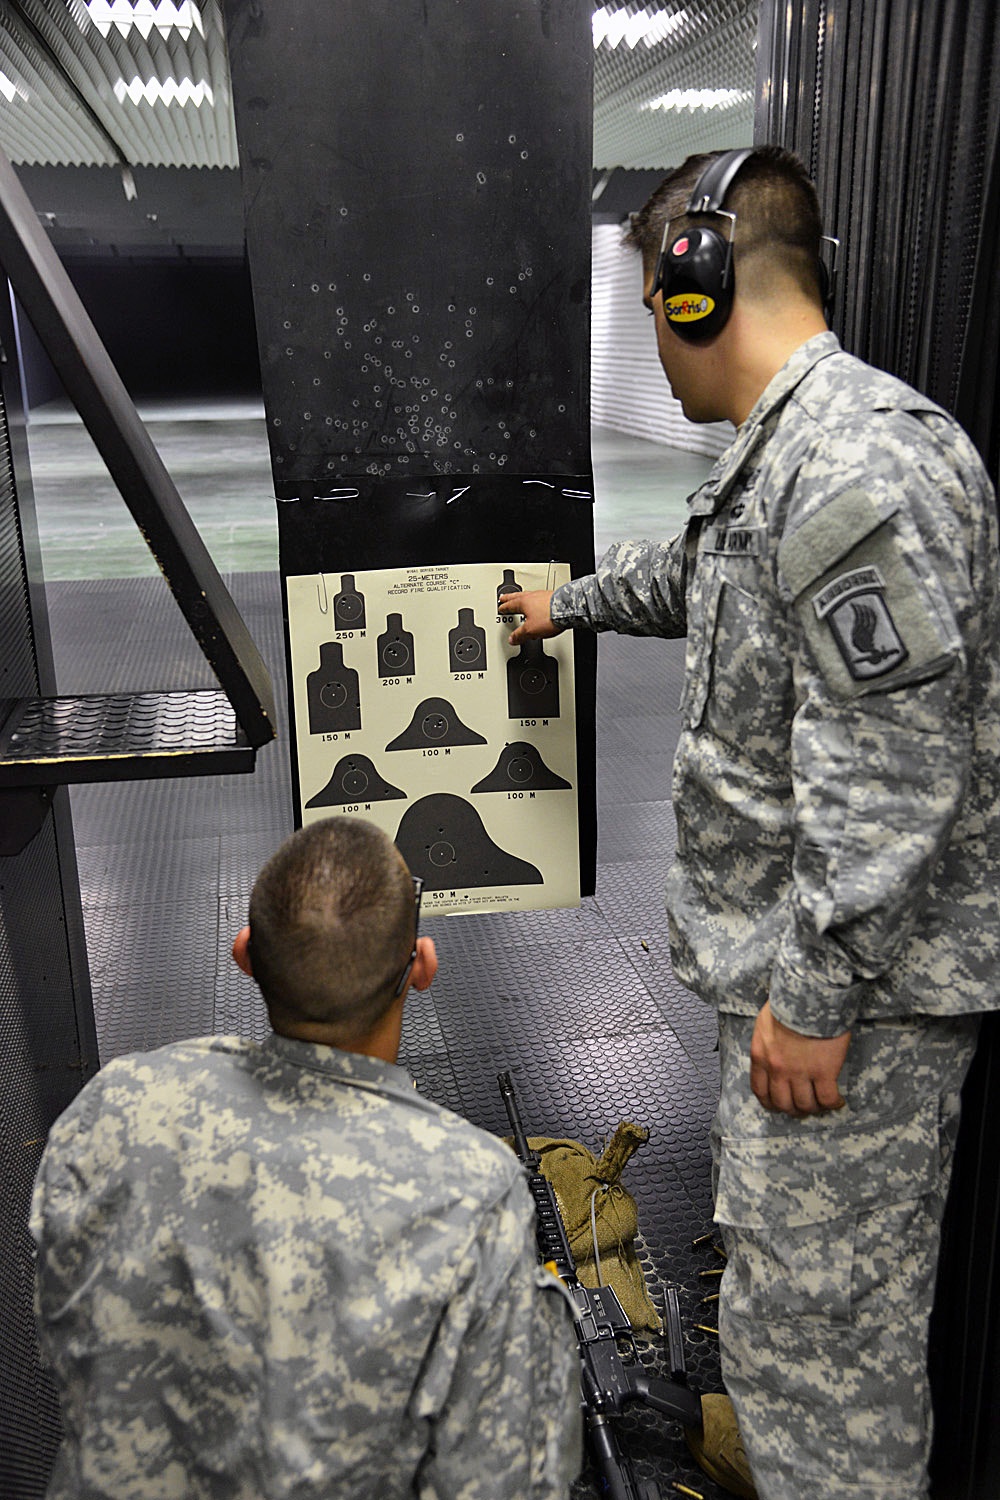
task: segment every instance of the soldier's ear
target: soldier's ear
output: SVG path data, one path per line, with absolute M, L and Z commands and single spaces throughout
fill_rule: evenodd
M 237 935 L 232 946 L 232 956 L 240 970 L 249 977 L 254 977 L 249 952 L 250 926 L 244 926 Z
M 420 936 L 417 940 L 417 954 L 411 973 L 411 984 L 418 990 L 425 990 L 430 986 L 437 971 L 438 963 L 434 941 L 430 937 Z

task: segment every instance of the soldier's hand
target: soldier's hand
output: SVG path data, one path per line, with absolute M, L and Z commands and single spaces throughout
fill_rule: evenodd
M 532 591 L 505 594 L 498 600 L 498 613 L 510 615 L 519 614 L 524 616 L 523 622 L 514 629 L 508 639 L 510 645 L 517 645 L 526 639 L 547 638 L 560 633 L 565 627 L 551 620 L 551 601 L 554 590 L 536 590 Z
M 768 1001 L 758 1014 L 751 1045 L 750 1081 L 752 1090 L 763 1107 L 799 1117 L 843 1107 L 845 1103 L 837 1082 L 847 1054 L 852 1033 L 846 1032 L 832 1038 L 817 1038 L 800 1034 L 783 1025 L 772 1013 Z

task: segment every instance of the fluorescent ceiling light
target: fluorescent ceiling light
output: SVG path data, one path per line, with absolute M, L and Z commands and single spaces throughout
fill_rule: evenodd
M 753 96 L 750 90 L 674 89 L 661 96 L 644 104 L 642 108 L 648 110 L 657 109 L 671 111 L 715 109 L 722 109 L 749 102 Z
M 594 49 L 598 48 L 603 43 L 614 49 L 623 41 L 633 50 L 640 40 L 650 49 L 681 26 L 687 18 L 685 12 L 667 13 L 660 11 L 647 12 L 644 8 L 633 14 L 624 8 L 614 9 L 601 5 L 593 13 L 592 20 Z
M 22 84 L 10 80 L 4 74 L 0 72 L 0 94 L 12 103 L 17 97 L 26 101 L 29 97 L 28 92 Z
M 171 0 L 86 0 L 86 13 L 105 38 L 114 27 L 124 36 L 134 26 L 146 40 L 154 27 L 165 37 L 173 29 L 179 30 L 185 42 L 193 28 L 204 36 L 201 12 L 191 0 L 180 0 L 179 4 Z
M 136 77 L 127 85 L 124 79 L 119 79 L 114 86 L 114 93 L 120 104 L 128 97 L 137 106 L 143 101 L 151 105 L 158 102 L 186 105 L 190 103 L 199 106 L 206 101 L 214 106 L 214 96 L 212 88 L 207 82 L 201 81 L 196 84 L 187 78 L 178 82 L 171 78 L 162 81 L 157 79 L 146 81 Z

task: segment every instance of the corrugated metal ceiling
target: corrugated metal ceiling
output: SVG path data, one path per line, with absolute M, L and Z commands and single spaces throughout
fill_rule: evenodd
M 604 170 L 615 167 L 662 169 L 678 163 L 690 153 L 753 143 L 755 51 L 760 0 L 702 0 L 690 5 L 652 2 L 621 4 L 608 0 L 594 12 L 595 66 L 594 93 L 594 166 Z
M 0 143 L 15 163 L 27 165 L 116 165 L 128 167 L 235 167 L 237 151 L 222 15 L 217 0 L 0 0 Z M 594 10 L 595 70 L 595 167 L 663 168 L 690 152 L 752 140 L 755 37 L 759 0 L 705 0 L 688 7 L 671 0 L 608 0 Z
M 27 0 L 0 0 L 0 143 L 16 164 L 208 167 L 235 167 L 238 160 L 222 14 L 214 0 Z

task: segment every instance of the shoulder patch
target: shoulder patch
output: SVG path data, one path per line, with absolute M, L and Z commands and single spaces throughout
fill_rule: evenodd
M 939 607 L 910 554 L 919 541 L 902 542 L 894 515 L 883 516 L 865 493 L 855 489 L 837 497 L 800 526 L 779 548 L 778 567 L 794 596 L 796 611 L 815 662 L 832 691 L 843 698 L 870 692 L 887 691 L 939 675 L 962 653 L 962 641 L 953 617 Z
M 867 566 L 846 572 L 833 579 L 812 598 L 811 603 L 818 619 L 826 620 L 852 678 L 857 682 L 885 676 L 905 661 L 910 654 L 898 631 L 885 595 L 886 583 L 877 567 Z

